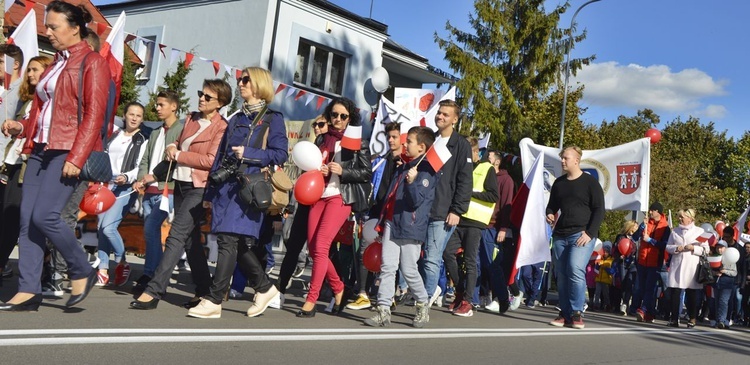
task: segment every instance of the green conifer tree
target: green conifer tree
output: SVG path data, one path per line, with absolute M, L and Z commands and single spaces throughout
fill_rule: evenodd
M 189 73 L 192 69 L 192 66 L 185 68 L 185 60 L 180 60 L 177 64 L 177 69 L 173 72 L 168 72 L 164 77 L 163 85 L 158 87 L 158 92 L 149 92 L 149 101 L 146 107 L 146 114 L 143 119 L 150 121 L 157 121 L 159 120 L 155 110 L 156 97 L 159 91 L 167 89 L 172 90 L 178 93 L 180 98 L 180 107 L 178 110 L 178 117 L 189 112 L 189 99 L 185 93 L 187 86 L 186 80 Z

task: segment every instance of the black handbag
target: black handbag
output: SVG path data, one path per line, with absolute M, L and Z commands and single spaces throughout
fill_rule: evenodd
M 107 182 L 112 180 L 113 173 L 108 153 L 101 151 L 91 151 L 88 158 L 81 169 L 79 177 L 80 180 L 95 182 Z M 80 126 L 82 116 L 81 116 L 83 93 L 83 78 L 85 62 L 88 55 L 86 55 L 82 61 L 79 75 L 77 121 Z M 106 146 L 106 134 L 102 136 L 103 145 Z
M 239 195 L 242 201 L 255 210 L 264 212 L 271 206 L 272 200 L 273 189 L 268 172 L 257 172 L 259 173 L 241 174 L 239 175 L 240 186 Z M 245 166 L 242 164 L 241 168 Z
M 167 182 L 169 173 L 172 169 L 171 161 L 163 160 L 153 167 L 152 174 L 157 182 Z
M 713 284 L 718 280 L 710 266 L 710 264 L 708 261 L 707 256 L 704 252 L 704 254 L 700 256 L 696 276 L 697 274 L 697 279 L 698 283 L 703 284 Z

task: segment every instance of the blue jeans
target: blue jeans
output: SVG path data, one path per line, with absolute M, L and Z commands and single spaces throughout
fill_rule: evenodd
M 499 252 L 493 260 L 494 252 L 497 246 L 496 242 L 497 232 L 496 228 L 487 228 L 482 231 L 479 258 L 479 262 L 481 267 L 485 268 L 485 270 L 479 270 L 480 273 L 485 272 L 490 274 L 488 280 L 493 299 L 503 297 L 502 292 L 507 299 L 507 282 L 504 281 L 504 275 L 502 267 L 503 254 Z
M 145 194 L 142 200 L 144 227 L 145 250 L 146 248 L 143 275 L 153 278 L 156 268 L 161 260 L 163 254 L 162 243 L 162 235 L 161 228 L 166 218 L 168 217 L 168 213 L 160 209 L 159 206 L 162 199 L 162 194 Z M 169 194 L 169 209 L 173 211 L 173 202 L 174 204 L 173 194 Z
M 736 286 L 734 277 L 722 275 L 719 278 L 715 286 L 716 290 L 716 319 L 717 323 L 722 323 L 726 325 L 729 323 L 728 316 L 728 311 L 730 298 L 735 292 Z
M 124 255 L 125 249 L 123 239 L 119 233 L 118 228 L 123 218 L 127 213 L 130 207 L 137 197 L 137 194 L 128 194 L 132 192 L 132 185 L 114 186 L 113 193 L 117 198 L 111 208 L 105 212 L 98 215 L 98 255 L 101 261 L 99 265 L 99 269 L 109 269 L 109 256 L 110 252 L 114 253 L 115 262 L 119 263 Z
M 652 315 L 656 315 L 655 303 L 656 301 L 656 286 L 660 276 L 658 268 L 654 267 L 650 267 L 636 266 L 636 280 L 632 304 L 630 311 L 634 313 L 637 309 L 641 309 L 648 314 Z
M 521 280 L 524 286 L 526 297 L 526 304 L 533 305 L 536 300 L 538 300 L 541 289 L 542 280 L 544 272 L 545 261 L 531 265 L 526 265 L 521 268 Z
M 455 229 L 455 227 L 448 226 L 444 221 L 430 221 L 427 232 L 427 240 L 424 245 L 424 257 L 422 258 L 423 266 L 423 277 L 425 284 L 425 288 L 430 298 L 434 293 L 441 275 L 441 267 L 443 263 L 443 256 L 448 240 Z
M 572 312 L 582 312 L 584 307 L 587 290 L 585 276 L 585 269 L 594 249 L 595 237 L 583 246 L 577 246 L 576 241 L 581 235 L 581 233 L 576 233 L 566 237 L 553 236 L 553 251 L 556 261 L 557 286 L 558 290 L 559 304 L 563 317 L 570 322 Z

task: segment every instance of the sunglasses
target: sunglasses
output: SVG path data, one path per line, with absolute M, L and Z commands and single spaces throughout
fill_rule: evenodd
M 239 78 L 237 78 L 237 85 L 242 84 L 244 85 L 249 83 L 251 79 L 250 76 L 246 76 L 248 75 L 244 76 Z
M 203 91 L 199 90 L 197 92 L 199 99 L 203 97 L 206 102 L 209 102 L 215 99 L 216 99 L 216 97 L 206 94 Z
M 319 122 L 315 123 L 312 123 L 313 127 L 318 127 L 316 128 L 322 129 L 326 124 L 326 122 Z
M 340 118 L 341 121 L 346 121 L 349 117 L 349 115 L 347 114 L 340 114 L 336 112 L 331 112 L 330 115 L 331 119 Z

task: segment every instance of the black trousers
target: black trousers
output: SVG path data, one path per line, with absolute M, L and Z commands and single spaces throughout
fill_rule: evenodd
M 465 300 L 471 301 L 476 283 L 477 279 L 477 263 L 479 246 L 481 242 L 481 238 L 482 228 L 458 226 L 450 237 L 443 255 L 446 270 L 454 282 L 456 288 L 456 292 L 464 295 Z M 463 248 L 463 253 L 465 270 L 460 270 L 457 261 L 456 254 L 459 248 Z
M 217 233 L 218 255 L 216 269 L 212 284 L 210 288 L 210 292 L 205 298 L 216 304 L 221 304 L 229 288 L 235 266 L 235 262 L 256 293 L 268 291 L 273 285 L 265 272 L 266 260 L 266 250 L 265 245 L 259 244 L 255 237 L 229 233 Z
M 289 237 L 285 243 L 286 252 L 282 262 L 278 279 L 277 288 L 281 293 L 285 293 L 288 284 L 297 266 L 298 258 L 307 240 L 307 230 L 310 206 L 299 204 L 295 211 Z
M 0 270 L 7 264 L 9 257 L 16 245 L 18 241 L 20 230 L 21 185 L 18 183 L 22 165 L 18 165 L 7 165 L 6 173 L 8 177 L 7 185 L 4 186 L 2 209 L 0 216 L 0 222 L 2 222 L 2 231 L 0 234 Z
M 685 303 L 689 319 L 694 321 L 697 317 L 698 311 L 698 305 L 697 301 L 698 295 L 701 289 L 685 289 Z M 670 320 L 674 322 L 678 322 L 681 311 L 680 303 L 681 291 L 683 289 L 677 288 L 668 288 L 671 302 L 671 309 Z
M 180 259 L 183 252 L 187 252 L 188 261 L 191 268 L 192 277 L 196 287 L 195 294 L 198 298 L 207 295 L 212 282 L 204 249 L 201 243 L 200 226 L 206 211 L 202 204 L 204 189 L 194 187 L 192 182 L 186 182 L 176 181 L 174 192 L 174 217 L 170 231 L 165 243 L 165 251 L 152 279 L 144 292 L 152 297 L 159 299 L 165 294 L 173 269 Z

